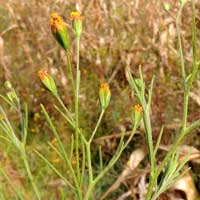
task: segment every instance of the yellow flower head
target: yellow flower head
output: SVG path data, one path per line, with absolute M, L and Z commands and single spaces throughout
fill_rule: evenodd
M 80 12 L 76 11 L 74 11 L 70 13 L 70 19 L 71 21 L 78 20 L 82 20 L 82 16 L 81 16 Z
M 44 79 L 48 78 L 49 75 L 47 71 L 45 70 L 40 70 L 38 71 L 38 75 L 40 79 L 40 80 L 44 80 Z
M 108 84 L 106 83 L 102 83 L 101 86 L 100 90 L 103 92 L 110 92 L 110 89 Z
M 50 24 L 52 32 L 56 32 L 64 29 L 64 22 L 62 18 L 56 13 L 52 13 L 51 16 Z
M 141 105 L 138 104 L 133 106 L 133 111 L 138 111 L 140 113 L 144 112 L 143 111 L 143 107 L 142 109 Z

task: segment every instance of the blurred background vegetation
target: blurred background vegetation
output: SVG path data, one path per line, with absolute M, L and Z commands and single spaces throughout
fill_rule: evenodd
M 183 99 L 179 57 L 176 34 L 175 19 L 179 5 L 179 0 L 93 0 L 89 1 L 77 0 L 0 0 L 0 92 L 5 95 L 4 81 L 10 80 L 18 92 L 22 102 L 28 102 L 29 108 L 29 124 L 30 130 L 28 138 L 29 143 L 31 168 L 44 194 L 44 199 L 60 199 L 60 195 L 64 189 L 62 184 L 36 155 L 32 153 L 32 149 L 38 149 L 48 156 L 54 162 L 57 156 L 48 147 L 47 142 L 54 139 L 52 134 L 41 112 L 40 106 L 41 102 L 46 106 L 49 112 L 56 120 L 63 141 L 68 141 L 72 131 L 53 108 L 53 105 L 57 103 L 48 92 L 44 90 L 37 76 L 38 69 L 46 69 L 54 76 L 59 90 L 66 105 L 72 105 L 72 96 L 69 85 L 69 81 L 66 77 L 65 55 L 63 50 L 55 42 L 50 31 L 49 22 L 51 13 L 56 12 L 63 17 L 68 27 L 71 38 L 71 50 L 72 60 L 74 60 L 74 42 L 69 17 L 72 10 L 79 9 L 84 17 L 83 22 L 84 31 L 81 40 L 80 56 L 81 80 L 80 110 L 81 114 L 81 125 L 86 133 L 90 134 L 95 125 L 100 109 L 98 101 L 98 91 L 101 82 L 105 81 L 110 84 L 112 95 L 112 100 L 104 119 L 98 131 L 94 145 L 95 150 L 101 144 L 105 162 L 107 162 L 114 151 L 118 140 L 118 136 L 123 130 L 127 131 L 131 130 L 130 109 L 135 102 L 134 94 L 131 94 L 125 75 L 125 67 L 129 65 L 137 77 L 139 65 L 141 65 L 147 85 L 154 74 L 156 77 L 152 107 L 152 122 L 154 138 L 156 140 L 160 127 L 164 124 L 166 125 L 162 142 L 163 145 L 170 145 L 179 126 L 182 115 Z M 0 140 L 0 163 L 16 185 L 23 185 L 27 199 L 32 199 L 31 192 L 19 161 L 11 146 Z M 186 70 L 190 70 L 192 58 L 191 33 L 191 6 L 188 2 L 184 9 L 180 24 L 186 66 Z M 110 178 L 105 178 L 100 185 L 99 190 L 105 191 L 114 181 L 122 170 L 131 152 L 138 147 L 145 147 L 143 131 L 141 126 L 141 131 L 136 135 L 133 142 L 117 165 L 110 173 Z M 200 84 L 198 80 L 192 91 L 189 112 L 189 122 L 200 117 L 200 99 L 199 95 Z M 128 189 L 136 187 L 134 182 L 128 179 L 117 191 L 107 199 L 114 199 Z M 185 144 L 200 149 L 199 130 L 188 138 Z M 196 0 L 197 41 L 198 53 L 200 44 L 200 2 Z M 199 180 L 200 172 L 199 165 L 191 162 L 192 171 L 197 189 L 200 188 Z M 17 115 L 7 106 L 10 120 L 17 123 Z M 141 169 L 148 169 L 148 161 L 144 160 Z M 62 170 L 62 163 L 55 162 L 56 166 Z M 94 150 L 93 158 L 95 161 L 97 154 Z M 0 181 L 6 182 L 0 175 Z M 168 12 L 163 8 L 169 6 Z M 137 174 L 143 174 L 140 170 Z M 12 189 L 9 193 L 12 197 Z M 2 100 L 1 105 L 5 106 Z

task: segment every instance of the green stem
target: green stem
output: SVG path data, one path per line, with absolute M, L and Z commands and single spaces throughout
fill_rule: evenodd
M 91 172 L 90 171 L 90 167 L 92 166 L 89 166 L 89 180 L 90 180 L 88 189 L 84 198 L 84 200 L 89 200 L 92 191 L 95 186 L 105 175 L 114 165 L 117 162 L 121 155 L 124 150 L 130 142 L 132 139 L 134 135 L 136 128 L 135 126 L 132 131 L 132 133 L 129 138 L 125 144 L 121 143 L 122 142 L 121 140 L 118 148 L 118 149 L 116 153 L 110 161 L 108 165 L 103 169 L 97 177 L 93 179 L 93 176 Z M 124 135 L 122 135 L 121 139 L 122 141 L 124 136 Z M 89 148 L 88 146 L 88 153 L 90 153 Z M 91 164 L 89 163 L 88 163 L 89 165 Z M 89 162 L 89 159 L 88 160 Z
M 84 198 L 84 200 L 89 200 L 90 197 L 93 189 L 95 185 L 94 183 L 91 183 L 91 185 L 89 185 L 88 189 Z
M 178 41 L 180 57 L 181 67 L 182 77 L 183 81 L 184 97 L 184 101 L 183 118 L 183 125 L 186 125 L 187 121 L 187 116 L 188 110 L 187 105 L 188 107 L 188 94 L 187 90 L 188 90 L 186 78 L 185 67 L 183 51 L 181 37 L 180 29 L 179 24 L 182 11 L 183 7 L 181 6 L 179 9 L 176 19 L 176 29 Z M 183 130 L 184 129 L 187 127 L 183 126 Z
M 187 121 L 188 109 L 189 93 L 189 92 L 187 89 L 184 93 L 184 101 L 183 116 L 182 129 L 185 131 L 187 125 Z
M 94 129 L 90 138 L 88 142 L 86 142 L 86 146 L 87 156 L 88 163 L 89 177 L 89 186 L 92 183 L 93 179 L 92 163 L 91 158 L 91 151 L 90 146 L 91 148 L 91 143 L 93 139 L 100 124 L 104 114 L 105 110 L 102 110 L 98 120 Z
M 85 145 L 83 137 L 81 137 L 81 141 L 82 155 L 82 172 L 81 176 L 80 187 L 81 187 L 84 181 L 85 172 L 85 168 L 86 164 L 85 165 L 86 159 Z M 81 132 L 80 134 L 82 134 Z
M 49 124 L 54 134 L 58 141 L 59 146 L 61 150 L 66 163 L 74 180 L 75 186 L 76 186 L 79 199 L 82 199 L 82 196 L 81 191 L 79 186 L 78 181 L 73 168 L 71 163 L 70 160 L 69 160 L 67 155 L 63 144 L 56 129 L 49 116 L 44 106 L 42 105 L 41 104 L 42 109 Z
M 56 97 L 59 102 L 60 103 L 62 107 L 65 111 L 68 117 L 69 118 L 71 123 L 69 124 L 73 124 L 74 123 L 74 119 L 72 117 L 70 112 L 64 104 L 62 100 L 58 94 Z
M 200 119 L 196 121 L 191 124 L 190 126 L 186 128 L 185 133 L 186 134 L 188 134 L 195 129 L 200 126 Z
M 76 39 L 76 81 L 75 98 L 75 119 L 76 117 L 75 124 L 75 145 L 76 159 L 76 163 L 77 177 L 80 184 L 81 179 L 80 172 L 79 154 L 79 94 L 80 78 L 79 61 L 79 51 L 80 39 L 78 36 Z
M 164 159 L 159 166 L 155 171 L 155 172 L 152 177 L 152 179 L 151 179 L 149 184 L 148 189 L 145 200 L 151 200 L 152 192 L 153 194 L 153 189 L 156 184 L 157 179 L 160 174 L 167 163 L 170 159 L 172 155 L 183 140 L 185 135 L 185 132 L 181 131 L 181 132 L 176 141 L 172 146 L 170 150 L 167 154 Z
M 143 116 L 145 128 L 145 132 L 146 144 L 148 145 L 148 149 L 150 164 L 151 178 L 153 174 L 155 167 L 155 162 L 153 146 L 152 131 L 150 117 L 149 109 L 150 105 L 150 101 L 151 97 L 149 95 L 149 100 L 148 104 L 146 103 L 145 96 L 145 87 L 142 74 L 141 67 L 140 70 L 140 76 L 142 84 L 141 83 L 140 89 L 138 86 L 135 80 L 132 76 L 129 68 L 128 70 L 127 70 L 129 78 L 129 82 L 131 87 L 136 93 L 136 95 L 143 108 L 144 112 L 144 116 Z M 151 95 L 153 85 L 153 81 L 152 80 L 150 94 Z
M 89 200 L 89 199 L 91 195 L 91 193 L 96 184 L 98 183 L 100 179 L 104 177 L 105 175 L 111 168 L 116 162 L 120 157 L 123 150 L 122 150 L 118 152 L 109 163 L 97 177 L 93 180 L 90 179 L 89 185 L 88 189 L 84 198 L 84 200 Z M 89 172 L 90 174 L 90 171 Z
M 22 141 L 24 138 L 24 134 L 23 130 L 24 132 L 23 127 L 23 116 L 21 110 L 21 106 L 20 101 L 18 98 L 17 105 L 16 109 L 19 117 L 20 127 L 20 134 Z
M 93 172 L 92 165 L 91 154 L 90 143 L 87 143 L 86 146 L 87 156 L 88 164 L 89 178 L 89 185 L 91 185 L 93 180 Z
M 155 166 L 154 152 L 153 147 L 152 131 L 151 124 L 149 110 L 149 108 L 145 102 L 144 98 L 141 99 L 143 99 L 142 101 L 144 102 L 141 102 L 143 106 L 144 112 L 144 116 L 143 116 L 145 128 L 146 137 L 146 141 L 148 148 L 150 163 L 150 169 L 151 175 L 150 173 L 150 178 L 152 178 L 154 172 Z
M 70 56 L 70 52 L 68 51 L 66 52 L 67 62 L 67 68 L 68 66 L 67 73 L 68 71 L 68 76 L 71 81 L 73 93 L 75 96 L 75 87 L 73 75 L 71 61 Z
M 180 55 L 181 67 L 182 77 L 184 81 L 184 87 L 186 90 L 186 86 L 185 77 L 186 79 L 185 66 L 183 53 L 182 46 L 181 37 L 179 25 L 181 15 L 183 7 L 181 6 L 178 12 L 176 19 L 176 30 L 178 39 L 179 51 Z
M 195 13 L 195 5 L 194 0 L 192 0 L 192 40 L 193 56 L 193 60 L 191 76 L 189 79 L 188 83 L 188 87 L 189 89 L 187 90 L 191 90 L 190 89 L 196 76 L 198 69 L 199 64 L 197 60 L 197 54 L 196 39 L 196 28 Z
M 89 140 L 89 143 L 91 143 L 93 139 L 100 124 L 102 119 L 105 112 L 105 110 L 102 110 L 99 118 L 95 127 L 94 131 L 93 131 L 91 136 Z
M 38 200 L 41 200 L 40 194 L 38 189 L 35 183 L 34 182 L 34 181 L 30 168 L 29 164 L 27 160 L 27 156 L 25 152 L 25 149 L 22 153 L 22 157 L 24 164 L 26 170 L 30 181 L 32 185 L 33 189 Z

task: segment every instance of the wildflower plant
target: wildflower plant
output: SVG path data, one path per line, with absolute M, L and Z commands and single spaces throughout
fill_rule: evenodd
M 135 119 L 132 133 L 126 142 L 124 139 L 124 134 L 122 134 L 120 142 L 116 152 L 113 157 L 105 167 L 103 168 L 101 148 L 99 153 L 102 169 L 100 173 L 95 176 L 93 170 L 93 165 L 91 155 L 91 145 L 106 110 L 109 105 L 111 98 L 111 92 L 108 83 L 102 83 L 99 90 L 99 99 L 101 111 L 95 127 L 89 138 L 86 138 L 84 131 L 79 125 L 79 101 L 80 79 L 81 75 L 79 65 L 79 49 L 82 30 L 82 15 L 76 11 L 71 13 L 72 28 L 75 35 L 76 45 L 76 64 L 75 77 L 72 75 L 74 74 L 70 60 L 69 49 L 64 45 L 68 34 L 64 26 L 64 22 L 62 21 L 61 17 L 54 13 L 50 22 L 52 32 L 58 43 L 62 46 L 66 53 L 67 57 L 68 75 L 70 80 L 74 98 L 74 106 L 75 118 L 72 114 L 61 99 L 55 85 L 52 76 L 48 74 L 46 70 L 40 70 L 38 74 L 41 81 L 48 90 L 50 92 L 56 97 L 62 108 L 55 106 L 56 109 L 61 115 L 75 130 L 75 135 L 72 136 L 69 153 L 66 150 L 54 124 L 44 105 L 41 105 L 42 110 L 58 142 L 58 149 L 50 143 L 50 146 L 58 155 L 60 159 L 64 161 L 70 172 L 71 177 L 67 177 L 56 169 L 56 167 L 43 155 L 37 151 L 36 152 L 59 177 L 64 180 L 67 185 L 74 193 L 76 199 L 80 199 L 89 200 L 91 197 L 98 182 L 99 182 L 118 160 L 121 154 L 130 142 L 142 118 L 142 109 L 139 105 L 134 109 L 135 115 Z M 75 167 L 72 163 L 75 156 Z M 60 34 L 60 30 L 65 31 Z
M 183 113 L 182 126 L 178 133 L 175 141 L 172 145 L 169 151 L 159 165 L 157 166 L 158 161 L 156 156 L 158 148 L 163 132 L 163 127 L 162 127 L 157 141 L 155 147 L 154 146 L 152 136 L 152 131 L 150 115 L 150 108 L 153 90 L 154 77 L 153 77 L 149 88 L 147 94 L 145 89 L 145 85 L 141 68 L 140 65 L 139 74 L 139 81 L 132 76 L 132 72 L 128 66 L 126 71 L 128 80 L 131 88 L 134 92 L 144 111 L 143 117 L 145 129 L 145 134 L 146 142 L 148 149 L 149 158 L 150 164 L 150 179 L 148 187 L 146 196 L 145 200 L 154 200 L 158 198 L 161 193 L 165 191 L 176 182 L 178 178 L 184 174 L 188 169 L 181 171 L 183 167 L 188 160 L 188 157 L 181 161 L 178 161 L 178 156 L 177 152 L 181 144 L 185 138 L 190 133 L 195 129 L 200 126 L 200 121 L 199 119 L 195 121 L 190 125 L 188 125 L 187 117 L 188 115 L 188 110 L 189 94 L 199 68 L 199 63 L 197 59 L 196 36 L 195 8 L 195 4 L 193 0 L 192 1 L 192 41 L 193 57 L 192 70 L 186 75 L 185 66 L 181 38 L 179 27 L 179 23 L 181 12 L 187 1 L 186 0 L 180 1 L 180 6 L 176 20 L 176 25 L 180 56 L 182 77 L 183 81 L 183 89 L 184 93 L 183 100 L 184 103 L 183 108 Z M 162 179 L 158 183 L 158 177 Z
M 73 96 L 74 108 L 67 107 L 62 100 L 56 86 L 53 76 L 43 69 L 37 73 L 42 83 L 49 92 L 57 99 L 59 106 L 53 106 L 63 118 L 73 129 L 74 133 L 71 137 L 70 144 L 66 146 L 63 142 L 54 121 L 46 110 L 45 105 L 41 105 L 41 108 L 48 124 L 54 134 L 57 145 L 48 142 L 50 148 L 59 156 L 56 160 L 52 162 L 41 152 L 35 150 L 35 152 L 53 171 L 57 176 L 65 182 L 67 188 L 72 192 L 74 199 L 81 200 L 87 200 L 94 199 L 95 192 L 95 188 L 99 182 L 109 171 L 116 163 L 132 139 L 136 130 L 143 119 L 145 130 L 145 137 L 147 146 L 150 165 L 150 174 L 149 183 L 146 196 L 146 200 L 156 200 L 162 192 L 166 191 L 173 183 L 185 173 L 188 169 L 182 170 L 189 158 L 186 158 L 181 161 L 178 160 L 178 149 L 184 138 L 192 131 L 200 125 L 200 119 L 188 125 L 187 121 L 189 93 L 197 73 L 199 64 L 197 59 L 196 44 L 195 4 L 192 0 L 193 19 L 192 32 L 193 59 L 192 71 L 187 75 L 185 71 L 185 66 L 181 43 L 181 39 L 178 22 L 181 11 L 186 3 L 186 1 L 180 1 L 181 4 L 176 21 L 179 45 L 183 83 L 184 101 L 182 127 L 179 132 L 176 139 L 171 148 L 158 166 L 157 153 L 163 132 L 163 127 L 162 127 L 158 138 L 154 146 L 152 135 L 152 130 L 150 112 L 153 92 L 154 76 L 148 89 L 145 84 L 141 67 L 139 69 L 139 78 L 135 78 L 128 66 L 126 70 L 126 75 L 132 91 L 134 92 L 138 103 L 133 106 L 130 112 L 130 117 L 132 121 L 132 131 L 126 141 L 124 138 L 124 133 L 121 134 L 121 138 L 115 153 L 108 163 L 103 163 L 101 148 L 99 150 L 100 171 L 94 174 L 94 164 L 92 160 L 92 152 L 91 145 L 111 100 L 111 91 L 108 83 L 102 83 L 99 90 L 99 106 L 101 110 L 100 114 L 93 131 L 89 134 L 80 126 L 79 119 L 79 103 L 81 74 L 80 67 L 79 54 L 81 35 L 83 30 L 82 17 L 80 13 L 76 11 L 71 13 L 70 17 L 76 42 L 76 66 L 74 71 L 71 63 L 70 48 L 70 39 L 67 28 L 62 18 L 56 12 L 51 15 L 50 26 L 53 36 L 65 52 L 67 59 L 67 74 L 71 84 L 71 89 Z M 0 95 L 19 115 L 20 127 L 18 132 L 14 129 L 2 107 L 0 107 L 0 111 L 2 116 L 0 120 L 0 128 L 5 134 L 5 136 L 0 136 L 3 139 L 11 143 L 20 154 L 33 189 L 36 199 L 40 200 L 42 197 L 32 175 L 27 157 L 26 144 L 28 133 L 28 109 L 26 104 L 24 107 L 24 112 L 22 112 L 20 100 L 10 82 L 6 82 L 6 86 L 9 91 L 6 96 Z M 67 168 L 70 173 L 64 173 L 58 169 L 55 164 L 60 160 Z M 23 196 L 18 189 L 14 190 L 18 198 L 23 200 Z M 9 178 L 1 168 L 0 173 L 10 182 Z

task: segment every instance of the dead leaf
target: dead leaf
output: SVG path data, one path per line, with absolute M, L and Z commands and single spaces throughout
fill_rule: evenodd
M 197 199 L 198 193 L 195 186 L 192 178 L 190 174 L 188 173 L 186 173 L 183 177 L 176 182 L 172 189 L 175 190 L 179 190 L 185 193 L 185 195 L 187 199 L 188 200 L 193 200 Z

